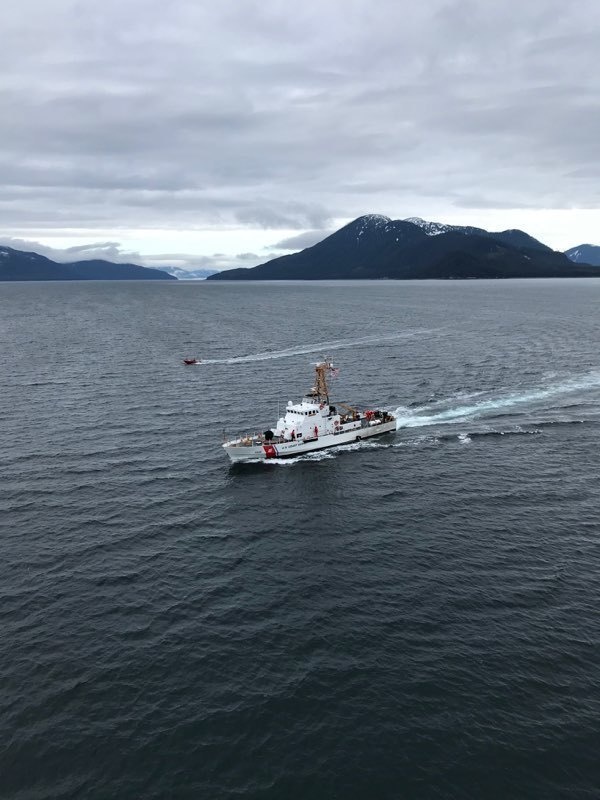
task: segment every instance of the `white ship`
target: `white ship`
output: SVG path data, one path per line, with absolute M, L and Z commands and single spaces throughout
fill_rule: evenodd
M 396 430 L 396 418 L 386 410 L 358 410 L 344 403 L 336 403 L 343 411 L 339 411 L 335 405 L 330 404 L 327 377 L 338 373 L 328 358 L 316 364 L 315 369 L 316 378 L 315 384 L 299 403 L 288 402 L 285 415 L 279 419 L 275 427 L 260 434 L 248 434 L 224 441 L 223 446 L 232 462 L 252 461 L 275 458 L 287 458 L 363 440 Z

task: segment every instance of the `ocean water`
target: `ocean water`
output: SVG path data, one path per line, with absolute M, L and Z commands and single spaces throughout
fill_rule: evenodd
M 0 616 L 0 797 L 4 800 L 94 800 L 102 798 L 322 799 L 597 798 L 600 794 L 600 467 L 600 280 L 253 284 L 187 283 L 54 283 L 0 285 Z M 222 434 L 264 429 L 311 384 L 313 362 L 331 354 L 341 374 L 330 387 L 335 400 L 397 411 L 399 431 L 375 441 L 284 462 L 231 466 L 221 446 Z M 201 366 L 183 367 L 186 355 L 205 359 Z

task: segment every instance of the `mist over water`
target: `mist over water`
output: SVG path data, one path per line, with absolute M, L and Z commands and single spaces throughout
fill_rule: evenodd
M 390 798 L 522 798 L 595 798 L 600 781 L 598 762 L 600 507 L 597 483 L 600 430 L 600 281 L 553 281 L 269 284 L 165 283 L 4 284 L 0 291 L 1 388 L 0 535 L 2 642 L 0 649 L 0 794 L 2 800 L 133 798 Z M 231 466 L 221 447 L 222 434 L 265 429 L 313 383 L 313 362 L 331 353 L 341 374 L 330 386 L 333 402 L 390 409 L 399 417 L 396 434 L 290 460 Z M 203 359 L 196 367 L 181 364 L 189 355 Z

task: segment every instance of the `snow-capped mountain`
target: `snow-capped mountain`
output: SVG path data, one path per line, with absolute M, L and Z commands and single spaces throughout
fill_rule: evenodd
M 214 274 L 218 270 L 210 269 L 202 269 L 190 270 L 178 267 L 162 266 L 160 268 L 156 268 L 171 275 L 179 280 L 204 280 L 210 275 Z
M 483 229 L 470 226 L 462 226 L 447 224 L 425 220 L 419 217 L 411 217 L 403 220 L 419 227 L 427 236 L 434 236 L 453 231 L 471 234 L 477 234 L 488 235 L 488 232 Z
M 600 270 L 586 265 L 575 265 L 562 253 L 558 253 L 519 229 L 495 232 L 467 226 L 444 225 L 415 218 L 407 220 L 393 220 L 380 214 L 367 214 L 356 219 L 316 244 L 296 253 L 276 258 L 254 268 L 229 270 L 209 276 L 207 280 L 282 280 L 349 279 L 496 278 L 600 276 Z
M 600 246 L 585 244 L 580 245 L 569 249 L 564 253 L 570 260 L 576 263 L 584 263 L 599 266 L 600 264 Z

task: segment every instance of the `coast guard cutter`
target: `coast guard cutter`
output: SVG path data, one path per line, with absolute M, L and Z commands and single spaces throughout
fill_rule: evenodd
M 330 403 L 327 376 L 338 374 L 330 360 L 326 359 L 315 365 L 315 385 L 307 392 L 299 403 L 288 402 L 285 415 L 279 419 L 275 427 L 260 434 L 249 434 L 225 441 L 223 447 L 233 463 L 277 458 L 288 458 L 366 439 L 396 430 L 396 419 L 390 412 L 381 410 L 358 410 L 344 403 L 338 403 L 342 411 Z

